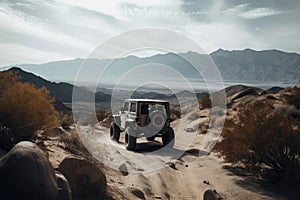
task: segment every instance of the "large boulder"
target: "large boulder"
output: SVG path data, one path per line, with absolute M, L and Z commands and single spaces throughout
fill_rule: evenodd
M 57 199 L 57 194 L 58 194 L 56 178 L 54 170 L 51 165 L 45 154 L 37 145 L 30 142 L 20 142 L 6 154 L 0 162 L 0 199 L 39 199 L 48 200 Z
M 7 152 L 0 147 L 0 161 L 1 159 Z
M 72 198 L 71 188 L 69 184 L 67 179 L 59 172 L 56 171 L 55 174 L 57 179 L 58 191 L 58 199 L 61 200 L 71 200 Z
M 71 156 L 66 156 L 60 164 L 58 170 L 60 172 L 66 177 L 71 187 L 73 199 L 104 199 L 106 196 L 106 186 L 107 188 L 106 178 L 103 172 L 96 166 L 90 162 L 83 158 L 79 157 Z

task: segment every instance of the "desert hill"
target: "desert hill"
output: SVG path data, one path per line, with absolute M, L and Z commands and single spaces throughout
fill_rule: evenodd
M 46 87 L 49 91 L 51 96 L 55 97 L 57 101 L 70 103 L 72 102 L 72 94 L 74 87 L 72 84 L 63 82 L 58 83 L 54 82 L 51 82 L 41 77 L 29 72 L 27 72 L 19 68 L 13 68 L 7 70 L 13 72 L 19 76 L 21 82 L 26 82 L 34 84 L 38 88 L 42 87 Z M 110 101 L 110 95 L 108 95 L 104 93 L 99 91 L 100 92 L 97 92 L 95 96 L 95 100 L 99 102 L 105 102 Z M 84 95 L 86 93 L 88 96 L 91 92 L 84 88 L 77 88 L 75 89 L 81 90 Z

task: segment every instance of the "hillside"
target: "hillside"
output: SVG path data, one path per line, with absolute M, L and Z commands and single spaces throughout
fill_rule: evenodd
M 295 83 L 299 83 L 300 79 L 300 67 L 300 55 L 295 53 L 288 53 L 276 50 L 255 51 L 250 49 L 246 49 L 242 51 L 228 51 L 221 49 L 217 51 L 212 53 L 211 56 L 214 61 L 219 68 L 224 80 L 240 80 L 266 82 L 276 82 Z
M 19 68 L 12 68 L 7 71 L 11 71 L 18 75 L 20 81 L 22 82 L 26 82 L 34 84 L 35 86 L 39 88 L 44 86 L 45 87 L 49 90 L 51 96 L 54 97 L 57 101 L 65 103 L 71 103 L 72 101 L 72 97 L 73 87 L 75 87 L 71 84 L 63 82 L 57 83 L 48 81 L 32 73 L 26 72 Z M 101 92 L 97 92 L 95 98 L 96 102 L 105 102 L 110 101 L 110 95 L 105 94 Z M 90 94 L 90 92 L 84 88 L 76 88 L 80 90 L 81 90 L 83 94 Z
M 254 82 L 259 83 L 274 82 L 279 83 L 300 84 L 300 55 L 295 53 L 289 53 L 276 50 L 271 50 L 257 51 L 249 49 L 228 51 L 227 50 L 220 49 L 210 54 L 212 59 L 218 67 L 224 80 L 227 81 L 239 81 L 251 83 Z M 150 57 L 142 58 L 131 56 L 120 58 L 114 60 L 106 59 L 101 60 L 97 59 L 88 59 L 90 70 L 92 71 L 100 68 L 104 68 L 109 64 L 109 68 L 105 73 L 106 78 L 111 81 L 111 78 L 119 77 L 135 67 L 140 65 L 152 63 L 159 63 L 165 65 L 170 66 L 185 77 L 195 79 L 202 79 L 200 77 L 189 63 L 179 56 L 184 56 L 201 60 L 201 55 L 194 52 L 188 52 L 177 54 L 170 53 L 164 54 L 158 54 Z M 32 64 L 16 65 L 26 71 L 32 72 L 49 80 L 73 82 L 81 65 L 86 59 L 73 59 L 75 60 L 57 61 L 38 65 Z M 173 75 L 168 75 L 168 78 L 172 78 Z M 86 77 L 87 82 L 90 77 Z M 6 67 L 7 69 L 13 66 L 10 66 Z M 160 75 L 158 72 L 158 78 Z

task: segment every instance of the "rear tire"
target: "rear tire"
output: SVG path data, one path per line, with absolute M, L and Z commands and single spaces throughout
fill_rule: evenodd
M 128 132 L 129 126 L 127 129 L 126 127 L 125 134 L 125 147 L 127 150 L 131 150 L 131 151 L 135 150 L 136 144 L 136 140 L 137 138 L 129 134 Z
M 175 137 L 174 130 L 170 127 L 168 127 L 166 132 L 164 134 L 163 132 L 162 138 L 163 146 L 167 146 L 172 148 L 174 145 L 175 141 Z
M 120 136 L 120 129 L 116 123 L 114 122 L 112 122 L 110 128 L 110 135 L 111 139 L 117 141 L 118 143 Z

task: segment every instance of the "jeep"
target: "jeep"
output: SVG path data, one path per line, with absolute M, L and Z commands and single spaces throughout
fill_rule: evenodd
M 136 142 L 137 138 L 144 137 L 149 141 L 154 141 L 156 137 L 162 137 L 162 142 L 164 146 L 168 145 L 169 147 L 173 147 L 175 139 L 174 131 L 170 125 L 171 120 L 170 117 L 170 111 L 169 102 L 160 100 L 146 99 L 126 99 L 123 107 L 118 114 L 113 115 L 114 120 L 111 124 L 110 129 L 110 136 L 112 140 L 119 141 L 120 135 L 121 132 L 125 132 L 125 146 L 127 150 L 134 150 L 136 146 Z

